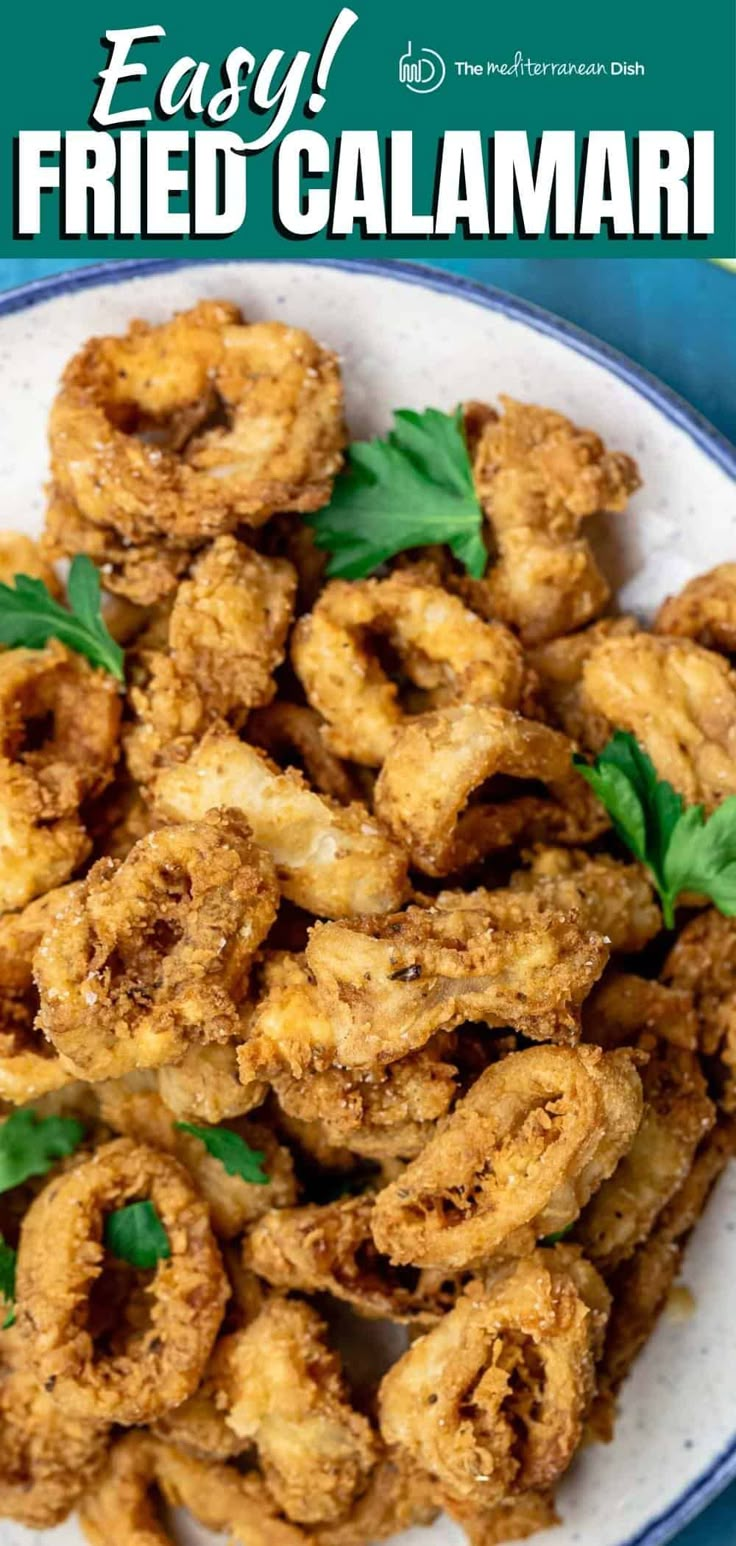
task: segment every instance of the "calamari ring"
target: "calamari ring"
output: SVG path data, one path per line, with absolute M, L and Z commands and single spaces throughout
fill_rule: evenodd
M 226 1041 L 241 1031 L 239 1006 L 246 992 L 251 960 L 277 914 L 278 890 L 270 858 L 252 842 L 249 828 L 238 812 L 218 810 L 199 822 L 153 831 L 137 842 L 123 863 L 101 859 L 44 936 L 33 963 L 41 1001 L 38 1022 L 72 1072 L 84 1079 L 114 1078 L 135 1068 L 157 1067 L 178 1060 L 193 1042 Z
M 278 1078 L 285 1070 L 297 1080 L 330 1068 L 371 1074 L 425 1046 L 440 1028 L 449 1031 L 471 1019 L 496 1027 L 511 1027 L 534 1039 L 573 1042 L 580 1037 L 580 1005 L 602 971 L 608 955 L 603 940 L 563 914 L 532 912 L 520 900 L 503 895 L 500 910 L 491 901 L 482 909 L 409 908 L 403 913 L 317 924 L 312 929 L 305 957 L 288 956 L 266 973 L 266 988 L 246 1027 L 237 1053 L 241 1079 Z
M 523 839 L 573 843 L 589 842 L 608 826 L 606 813 L 571 764 L 573 744 L 559 732 L 500 707 L 483 704 L 464 704 L 421 716 L 397 733 L 376 783 L 375 812 L 397 839 L 409 849 L 412 863 L 426 873 L 439 877 L 461 869 L 494 851 Z M 518 793 L 494 801 L 492 785 L 488 792 L 483 787 L 499 775 L 504 785 L 518 779 Z M 527 792 L 531 780 L 535 791 Z
M 92 1156 L 52 1180 L 33 1202 L 23 1222 L 18 1252 L 16 1286 L 18 1325 L 25 1339 L 28 1364 L 62 1410 L 78 1418 L 132 1425 L 152 1420 L 190 1396 L 198 1385 L 220 1326 L 229 1288 L 204 1202 L 197 1194 L 187 1173 L 171 1156 L 121 1137 L 95 1150 Z M 96 1345 L 94 1315 L 106 1306 L 103 1274 L 110 1266 L 102 1242 L 107 1215 L 144 1198 L 152 1201 L 169 1241 L 170 1257 L 159 1261 L 151 1281 L 136 1282 L 129 1322 L 113 1303 L 113 1323 L 108 1332 L 109 1350 Z
M 406 890 L 406 854 L 360 802 L 344 806 L 313 791 L 295 769 L 282 773 L 262 752 L 231 735 L 213 729 L 202 739 L 185 764 L 162 771 L 154 783 L 155 812 L 160 819 L 177 821 L 198 820 L 212 804 L 241 810 L 250 825 L 256 840 L 274 859 L 283 897 L 318 916 L 331 917 L 390 911 L 402 904 Z
M 68 363 L 49 423 L 52 476 L 63 497 L 72 502 L 87 521 L 112 529 L 136 544 L 158 535 L 188 547 L 245 522 L 258 526 L 277 510 L 311 511 L 325 503 L 340 465 L 344 438 L 341 383 L 336 359 L 304 332 L 279 323 L 243 324 L 238 308 L 226 302 L 204 301 L 159 327 L 134 322 L 125 336 L 93 339 Z M 207 428 L 207 420 L 220 410 L 229 417 L 228 427 Z
M 596 1271 L 570 1248 L 537 1251 L 487 1284 L 475 1283 L 440 1323 L 416 1342 L 383 1378 L 380 1393 L 380 1420 L 383 1437 L 436 1477 L 449 1496 L 489 1506 L 505 1498 L 552 1485 L 566 1469 L 580 1441 L 584 1417 L 595 1391 L 595 1356 L 599 1352 L 611 1299 Z
M 95 669 L 81 656 L 53 640 L 42 650 L 18 648 L 0 653 L 0 755 L 34 779 L 37 787 L 41 818 L 46 821 L 74 814 L 83 799 L 100 793 L 110 781 L 117 756 L 121 703 L 117 685 L 110 673 Z
M 233 1532 L 239 1546 L 307 1546 L 306 1534 L 280 1517 L 263 1481 L 255 1470 L 244 1475 L 229 1465 L 203 1460 L 140 1432 L 125 1435 L 111 1450 L 107 1468 L 93 1489 L 87 1492 L 79 1508 L 80 1523 L 91 1546 L 110 1546 L 111 1541 L 122 1540 L 126 1546 L 173 1546 L 171 1537 L 161 1522 L 155 1504 L 155 1491 L 160 1491 L 171 1507 L 185 1507 L 205 1528 Z
M 320 715 L 305 705 L 278 701 L 255 711 L 249 716 L 245 733 L 249 742 L 259 747 L 281 766 L 301 768 L 313 789 L 345 805 L 361 798 L 362 790 L 357 780 L 341 760 L 328 749 L 323 736 Z
M 610 598 L 610 587 L 599 567 L 587 537 L 560 542 L 531 527 L 513 527 L 502 532 L 498 542 L 499 558 L 488 570 L 482 582 L 487 592 L 487 603 L 494 615 L 508 627 L 516 630 L 525 645 L 538 645 L 591 623 L 603 612 Z
M 372 1227 L 375 1245 L 395 1263 L 457 1271 L 482 1264 L 494 1256 L 523 1255 L 540 1238 L 564 1229 L 575 1220 L 595 1189 L 611 1174 L 636 1137 L 643 1110 L 642 1087 L 633 1054 L 626 1050 L 605 1054 L 599 1048 L 543 1046 L 511 1054 L 485 1070 L 418 1157 L 376 1198 Z
M 177 1063 L 160 1067 L 157 1072 L 158 1091 L 169 1110 L 180 1120 L 198 1124 L 216 1124 L 242 1116 L 262 1104 L 268 1093 L 268 1086 L 263 1082 L 255 1081 L 245 1087 L 239 1078 L 236 1043 L 227 1042 L 223 1044 L 191 1045 Z
M 328 721 L 324 733 L 327 746 L 336 754 L 372 766 L 381 766 L 407 716 L 399 701 L 398 690 L 370 650 L 370 636 L 383 635 L 400 656 L 405 674 L 428 698 L 427 708 L 450 703 L 485 701 L 513 708 L 519 703 L 524 677 L 523 653 L 517 641 L 502 624 L 485 622 L 442 587 L 421 581 L 409 570 L 402 570 L 384 580 L 334 581 L 326 586 L 312 612 L 299 620 L 292 636 L 291 658 L 311 705 Z
M 104 1464 L 108 1443 L 108 1425 L 86 1421 L 81 1422 L 62 1411 L 38 1383 L 27 1364 L 26 1349 L 19 1340 L 17 1329 L 3 1331 L 0 1341 L 0 1517 L 13 1519 L 31 1529 L 45 1530 L 61 1522 L 70 1513 L 85 1488 L 95 1479 Z

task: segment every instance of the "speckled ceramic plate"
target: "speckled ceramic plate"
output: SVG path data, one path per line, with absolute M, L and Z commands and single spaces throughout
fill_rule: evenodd
M 45 427 L 48 410 L 64 360 L 91 334 L 122 330 L 134 315 L 159 320 L 203 295 L 232 297 L 251 318 L 281 317 L 304 326 L 341 353 L 351 430 L 358 437 L 386 428 L 392 406 L 453 406 L 462 396 L 492 399 L 500 392 L 554 406 L 636 456 L 646 481 L 627 516 L 600 523 L 594 537 L 624 605 L 648 617 L 665 594 L 702 569 L 736 556 L 736 453 L 713 429 L 657 382 L 595 341 L 533 307 L 451 277 L 400 263 L 178 263 L 152 262 L 106 265 L 30 285 L 0 299 L 0 471 L 3 524 L 34 532 L 40 526 L 46 465 Z M 733 1286 L 736 1281 L 736 1165 L 720 1184 L 688 1252 L 684 1278 L 694 1295 L 695 1313 L 683 1323 L 664 1318 L 626 1386 L 614 1444 L 585 1451 L 560 1493 L 564 1525 L 548 1538 L 558 1546 L 661 1546 L 736 1474 L 736 1339 L 733 1328 Z M 0 1526 L 2 1546 L 79 1546 L 81 1536 L 74 1522 L 40 1536 L 3 1521 Z M 411 1546 L 446 1546 L 461 1539 L 455 1527 L 440 1521 L 431 1532 L 411 1532 Z M 188 1545 L 208 1538 L 190 1525 L 181 1528 Z M 683 328 L 697 329 L 697 315 L 683 317 Z

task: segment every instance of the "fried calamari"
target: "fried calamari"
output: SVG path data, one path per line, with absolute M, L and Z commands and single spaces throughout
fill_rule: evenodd
M 30 1206 L 21 1229 L 16 1278 L 18 1328 L 23 1336 L 28 1366 L 65 1414 L 97 1423 L 137 1424 L 153 1419 L 192 1394 L 201 1377 L 221 1321 L 228 1288 L 206 1208 L 185 1170 L 170 1156 L 122 1137 L 105 1146 L 50 1182 Z M 148 1198 L 153 1202 L 168 1239 L 171 1255 L 159 1261 L 151 1276 L 118 1269 L 102 1243 L 106 1216 L 132 1202 Z
M 503 624 L 484 622 L 441 586 L 424 583 L 408 569 L 392 574 L 388 579 L 357 582 L 334 581 L 326 586 L 312 612 L 301 618 L 292 635 L 292 661 L 311 704 L 327 722 L 323 737 L 335 755 L 379 767 L 390 749 L 396 731 L 407 718 L 397 687 L 372 649 L 372 640 L 383 640 L 397 654 L 401 670 L 427 708 L 447 703 L 491 702 L 514 709 L 521 695 L 524 668 L 521 647 Z
M 627 1051 L 605 1054 L 596 1048 L 539 1047 L 511 1054 L 484 1071 L 420 1154 L 376 1198 L 371 1229 L 376 1244 L 394 1263 L 455 1271 L 480 1266 L 493 1257 L 523 1255 L 533 1249 L 537 1239 L 566 1230 L 632 1144 L 642 1116 L 642 1090 L 634 1056 Z
M 485 1507 L 553 1484 L 567 1467 L 581 1438 L 583 1422 L 595 1390 L 595 1359 L 600 1350 L 610 1300 L 596 1271 L 569 1248 L 535 1252 L 488 1282 L 474 1284 L 437 1326 L 417 1340 L 381 1381 L 380 1420 L 384 1439 L 406 1451 L 413 1461 L 433 1474 L 448 1495 Z
M 72 1072 L 87 1079 L 116 1077 L 133 1069 L 160 1066 L 181 1057 L 193 1042 L 226 1041 L 240 1032 L 239 1006 L 245 994 L 252 958 L 275 916 L 278 895 L 273 868 L 267 854 L 253 843 L 247 825 L 237 812 L 218 811 L 201 821 L 155 831 L 140 841 L 121 865 L 102 859 L 58 913 L 36 952 L 35 969 L 40 995 L 39 1024 Z
M 606 829 L 607 815 L 571 764 L 572 745 L 563 734 L 504 709 L 483 704 L 465 704 L 418 717 L 397 733 L 375 786 L 375 811 L 396 838 L 408 848 L 413 864 L 427 874 L 441 876 L 457 871 L 510 844 L 528 840 L 557 841 L 575 844 L 590 841 Z
M 206 735 L 185 764 L 161 773 L 155 783 L 156 810 L 163 820 L 174 821 L 199 821 L 211 806 L 228 806 L 241 811 L 252 828 L 255 840 L 273 859 L 284 897 L 318 916 L 337 917 L 376 912 L 389 912 L 402 903 L 406 890 L 406 854 L 361 803 L 344 806 L 314 792 L 293 768 L 283 773 L 260 751 L 233 736 L 213 731 Z

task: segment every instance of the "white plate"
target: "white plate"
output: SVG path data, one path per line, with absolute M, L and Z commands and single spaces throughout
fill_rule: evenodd
M 45 419 L 65 359 L 91 334 L 121 331 L 134 315 L 159 320 L 204 295 L 234 298 L 250 318 L 283 318 L 304 326 L 341 353 L 350 425 L 354 437 L 385 429 L 394 406 L 451 408 L 462 397 L 493 399 L 499 391 L 555 407 L 637 457 L 646 482 L 627 515 L 602 524 L 595 537 L 624 605 L 648 616 L 664 596 L 697 571 L 736 556 L 736 453 L 705 422 L 651 378 L 592 340 L 534 308 L 431 270 L 400 264 L 152 262 L 102 266 L 36 283 L 0 299 L 0 475 L 3 498 L 0 523 L 33 532 L 40 526 L 46 465 Z M 736 1338 L 733 1327 L 733 1285 L 736 1280 L 736 1165 L 720 1184 L 688 1254 L 684 1276 L 695 1297 L 696 1313 L 682 1324 L 664 1318 L 625 1388 L 614 1445 L 586 1450 L 560 1493 L 565 1525 L 548 1538 L 556 1546 L 656 1546 L 672 1537 L 736 1472 Z M 4 1521 L 0 1526 L 2 1546 L 79 1546 L 81 1535 L 74 1523 L 37 1535 Z M 440 1521 L 431 1533 L 411 1531 L 412 1546 L 446 1546 L 461 1539 L 456 1528 Z M 186 1542 L 212 1539 L 187 1527 Z M 696 314 L 683 318 L 683 330 L 697 330 Z

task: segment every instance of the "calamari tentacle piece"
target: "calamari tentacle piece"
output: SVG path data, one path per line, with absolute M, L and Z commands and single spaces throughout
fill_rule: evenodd
M 736 793 L 736 676 L 725 659 L 688 639 L 674 639 L 640 633 L 628 638 L 610 639 L 598 645 L 587 660 L 584 670 L 585 691 L 592 705 L 617 726 L 633 734 L 649 754 L 661 779 L 668 780 L 689 804 L 702 802 L 709 812 L 726 797 Z

